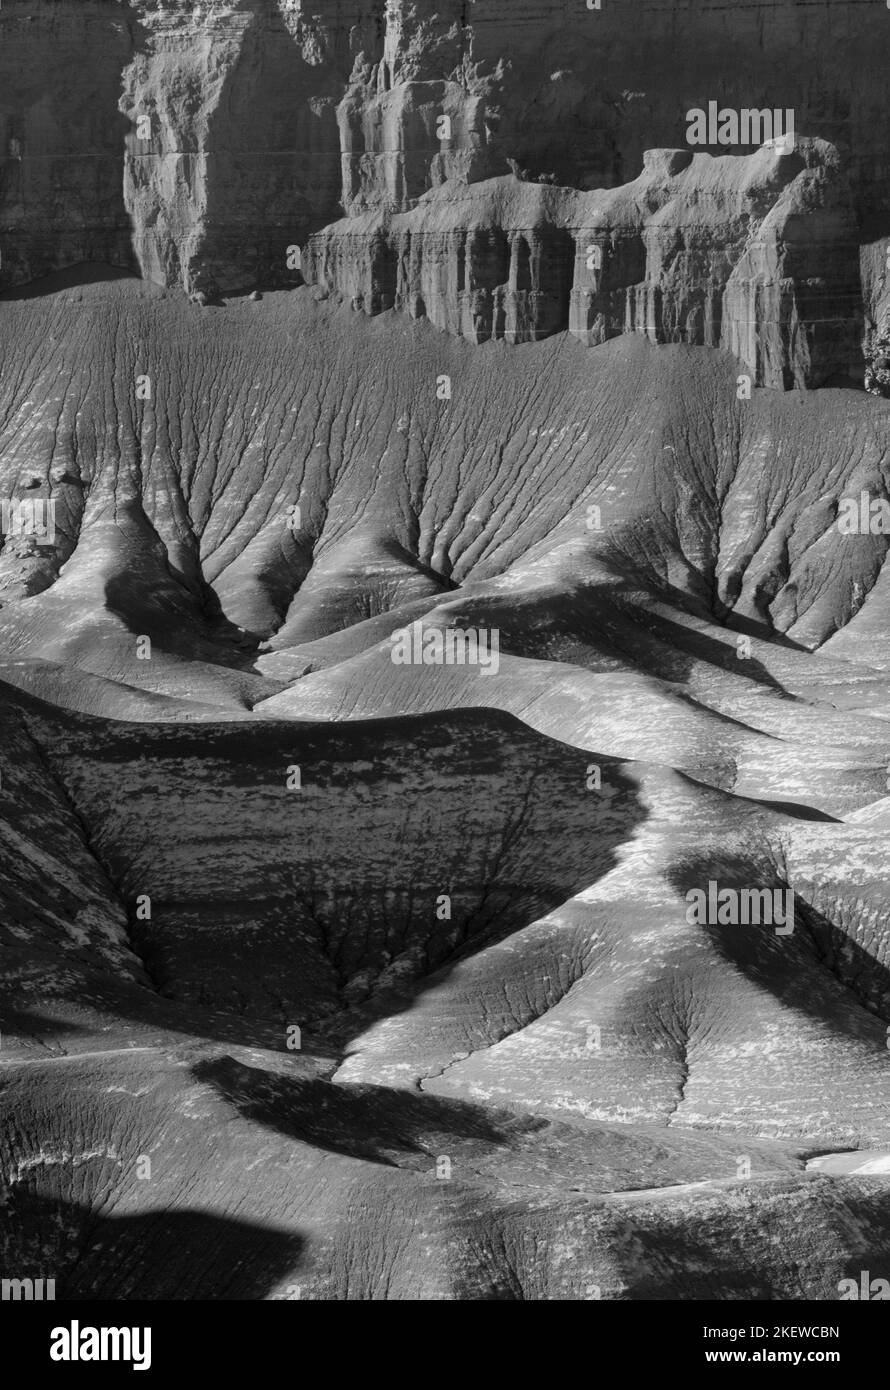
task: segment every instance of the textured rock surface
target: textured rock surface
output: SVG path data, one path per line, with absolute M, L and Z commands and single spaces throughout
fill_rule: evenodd
M 749 158 L 694 156 L 691 150 L 649 150 L 637 181 L 609 192 L 580 193 L 506 178 L 463 187 L 450 181 L 423 197 L 410 213 L 347 218 L 312 238 L 304 264 L 306 279 L 374 314 L 396 306 L 477 343 L 500 337 L 512 343 L 535 341 L 567 328 L 586 344 L 597 344 L 625 332 L 640 332 L 656 343 L 675 342 L 724 348 L 738 357 L 759 386 L 817 386 L 854 377 L 862 326 L 855 215 L 836 151 L 820 142 L 799 141 L 793 154 L 766 148 Z
M 243 704 L 273 694 L 293 668 L 278 654 L 411 604 L 434 606 L 460 585 L 497 582 L 510 593 L 551 583 L 576 596 L 594 590 L 592 618 L 602 623 L 611 604 L 636 612 L 635 593 L 651 586 L 682 594 L 700 620 L 750 622 L 763 637 L 778 632 L 813 648 L 850 623 L 881 622 L 883 535 L 843 535 L 836 526 L 843 497 L 887 493 L 886 404 L 862 392 L 755 392 L 751 401 L 737 399 L 737 364 L 726 354 L 624 338 L 590 350 L 563 334 L 514 354 L 499 343 L 472 346 L 392 315 L 369 320 L 314 300 L 309 290 L 201 312 L 133 279 L 97 281 L 2 305 L 0 475 L 6 497 L 40 497 L 56 503 L 56 541 L 22 557 L 12 536 L 0 553 L 0 625 L 8 657 L 66 660 L 95 675 L 193 699 L 228 686 Z M 874 631 L 850 657 L 883 668 L 885 653 Z M 136 634 L 158 639 L 151 663 L 137 659 Z M 741 673 L 734 642 L 723 636 L 720 659 Z M 549 655 L 545 642 L 525 638 L 524 654 Z M 452 401 L 437 399 L 437 379 L 451 377 Z M 393 631 L 385 622 L 361 639 L 367 646 Z M 262 638 L 271 646 L 258 675 L 253 659 Z M 137 376 L 152 381 L 151 399 L 137 399 Z M 568 619 L 560 614 L 552 639 L 557 654 Z M 302 508 L 298 529 L 287 518 L 294 503 Z M 184 660 L 192 673 L 187 690 L 181 683 Z
M 317 0 L 317 4 L 3 0 L 0 16 L 0 774 L 0 1270 L 55 1280 L 61 1298 L 837 1300 L 841 1278 L 890 1274 L 890 889 L 887 882 L 890 648 L 886 527 L 868 521 L 890 494 L 888 323 L 887 11 L 881 5 L 712 2 L 619 4 Z M 686 110 L 715 100 L 796 110 L 795 152 L 683 148 Z M 686 894 L 711 883 L 793 896 L 793 929 L 689 920 Z M 430 640 L 458 627 L 497 635 L 498 666 L 396 664 L 392 637 L 410 626 Z M 48 508 L 53 534 L 21 537 L 5 521 L 20 506 Z
M 816 7 L 775 0 L 738 11 L 702 0 L 678 13 L 670 0 L 645 5 L 629 43 L 627 15 L 615 4 L 594 12 L 567 0 L 506 9 L 487 0 L 439 5 L 396 0 L 325 0 L 320 4 L 243 0 L 223 5 L 96 0 L 72 8 L 51 0 L 10 0 L 3 9 L 0 54 L 0 286 L 88 260 L 131 266 L 159 282 L 213 295 L 262 284 L 300 284 L 300 267 L 291 250 L 346 212 L 343 291 L 357 278 L 366 309 L 385 308 L 401 251 L 379 232 L 379 219 L 410 211 L 429 190 L 441 190 L 460 226 L 460 189 L 514 170 L 527 182 L 526 203 L 534 203 L 536 179 L 576 189 L 617 188 L 637 178 L 648 148 L 685 146 L 687 110 L 716 99 L 738 108 L 794 110 L 797 133 L 836 145 L 849 187 L 841 205 L 809 196 L 767 225 L 764 246 L 745 252 L 732 216 L 723 230 L 726 257 L 735 268 L 725 338 L 717 305 L 728 271 L 689 240 L 689 200 L 669 201 L 640 244 L 633 217 L 602 277 L 607 291 L 642 285 L 629 310 L 619 294 L 618 323 L 696 342 L 728 341 L 765 384 L 822 384 L 826 356 L 861 378 L 860 323 L 870 335 L 885 313 L 888 217 L 884 87 L 890 37 L 879 9 L 837 0 Z M 566 326 L 566 296 L 576 288 L 573 320 L 581 332 L 599 332 L 598 284 L 569 271 L 573 253 L 564 218 L 501 226 L 488 206 L 467 248 L 470 300 L 459 306 L 454 264 L 438 267 L 451 281 L 446 314 L 474 337 L 498 331 L 498 310 L 484 296 L 504 284 L 503 333 L 523 339 Z M 759 325 L 773 314 L 794 339 L 798 321 L 819 320 L 818 346 L 754 344 Z M 405 269 L 412 312 L 427 298 Z M 669 281 L 686 280 L 681 304 Z M 861 291 L 854 282 L 857 253 L 862 261 Z M 530 233 L 527 257 L 516 230 Z
M 55 544 L 0 550 L 2 1061 L 5 1081 L 3 1261 L 58 1279 L 60 1296 L 287 1298 L 835 1298 L 840 1278 L 887 1264 L 890 1208 L 886 1185 L 890 918 L 885 862 L 888 721 L 882 537 L 838 531 L 840 499 L 887 488 L 886 402 L 862 392 L 736 393 L 737 363 L 728 353 L 627 337 L 589 348 L 565 333 L 522 347 L 471 343 L 391 312 L 368 319 L 299 291 L 199 310 L 155 287 L 90 269 L 41 295 L 0 304 L 0 489 L 56 501 Z M 710 879 L 794 890 L 795 932 L 689 924 L 685 893 Z M 393 665 L 390 634 L 411 622 L 498 630 L 499 670 Z M 810 1158 L 843 1148 L 878 1154 L 875 1171 L 806 1168 Z M 441 373 L 452 377 L 452 401 L 436 399 Z
M 369 1087 L 332 1086 L 307 1062 L 252 1048 L 173 1047 L 129 1054 L 35 1060 L 4 1087 L 3 1166 L 12 1177 L 0 1242 L 1 1258 L 56 1271 L 58 1297 L 177 1298 L 571 1300 L 677 1298 L 831 1298 L 848 1271 L 880 1267 L 887 1243 L 886 1205 L 875 1179 L 805 1174 L 802 1155 L 787 1147 L 751 1144 L 752 1179 L 735 1179 L 737 1144 L 709 1136 L 664 1135 L 655 1151 L 646 1131 L 532 1122 L 503 1111 Z M 64 1076 L 65 1102 L 47 1114 L 40 1096 Z M 88 1142 L 70 1142 L 74 1115 Z M 451 1162 L 451 1179 L 436 1180 L 443 1157 Z M 96 1102 L 109 1089 L 117 1094 L 113 1110 Z M 837 1245 L 840 1231 L 851 1233 L 844 1250 Z M 149 1189 L 155 1210 L 143 1211 Z M 237 1201 L 237 1215 L 221 1215 Z

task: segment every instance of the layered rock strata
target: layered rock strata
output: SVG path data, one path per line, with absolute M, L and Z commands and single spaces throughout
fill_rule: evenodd
M 784 387 L 837 383 L 854 374 L 861 329 L 859 274 L 854 212 L 836 151 L 822 142 L 801 141 L 789 154 L 768 147 L 747 158 L 716 158 L 682 149 L 648 151 L 640 177 L 621 188 L 587 192 L 523 182 L 511 176 L 460 188 L 451 182 L 424 196 L 409 213 L 378 212 L 345 219 L 311 238 L 304 263 L 306 278 L 372 314 L 396 307 L 476 343 L 495 338 L 514 343 L 534 341 L 566 329 L 588 346 L 629 331 L 641 332 L 655 343 L 678 342 L 727 349 L 746 363 L 756 384 Z

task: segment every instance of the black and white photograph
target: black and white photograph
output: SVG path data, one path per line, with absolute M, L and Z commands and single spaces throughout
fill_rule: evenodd
M 2 0 L 0 7 L 0 1327 L 34 1374 L 184 1369 L 163 1322 L 191 1309 L 226 1337 L 226 1303 L 300 1305 L 250 1313 L 250 1325 L 311 1333 L 325 1304 L 385 1302 L 586 1302 L 579 1331 L 645 1342 L 673 1317 L 684 1371 L 724 1362 L 852 1365 L 854 1340 L 885 1341 L 879 1316 L 844 1306 L 890 1298 L 890 3 L 874 0 Z

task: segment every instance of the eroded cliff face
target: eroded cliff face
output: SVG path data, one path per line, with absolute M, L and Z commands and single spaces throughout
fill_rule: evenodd
M 142 29 L 129 6 L 87 0 L 83 5 L 6 3 L 0 14 L 0 285 L 21 284 L 56 269 L 87 260 L 127 266 L 133 263 L 130 222 L 124 201 L 123 164 L 128 123 L 118 108 L 123 72 L 131 60 Z
M 308 11 L 291 3 L 169 4 L 92 0 L 78 7 L 40 0 L 36 6 L 11 1 L 0 14 L 0 224 L 3 284 L 19 283 L 84 260 L 138 266 L 150 279 L 192 290 L 203 282 L 231 290 L 262 281 L 295 282 L 300 276 L 286 273 L 286 247 L 337 214 L 342 189 L 337 111 L 358 55 L 383 39 L 378 5 L 322 0 Z
M 384 202 L 401 207 L 452 174 L 460 155 L 474 178 L 500 174 L 511 159 L 527 178 L 586 188 L 616 186 L 635 177 L 649 146 L 676 146 L 685 140 L 687 111 L 715 99 L 728 108 L 793 108 L 800 133 L 837 143 L 851 163 L 868 212 L 887 204 L 875 188 L 888 171 L 883 135 L 888 121 L 883 91 L 890 37 L 885 15 L 836 0 L 815 7 L 773 0 L 738 8 L 701 0 L 679 7 L 671 0 L 650 0 L 633 6 L 608 0 L 595 12 L 575 0 L 518 0 L 508 8 L 494 0 L 455 0 L 442 4 L 388 0 L 383 48 L 367 68 L 357 67 L 341 112 L 350 136 L 343 204 L 348 212 Z M 430 110 L 452 116 L 451 136 L 437 138 Z M 418 159 L 421 131 L 427 140 L 426 161 Z M 850 102 L 850 82 L 855 82 L 857 100 Z
M 396 307 L 476 343 L 501 338 L 513 343 L 535 341 L 565 329 L 589 346 L 633 330 L 656 342 L 680 342 L 728 349 L 746 364 L 758 385 L 814 386 L 843 380 L 850 371 L 861 335 L 861 304 L 853 202 L 836 150 L 820 141 L 802 141 L 788 154 L 766 147 L 748 158 L 714 158 L 685 149 L 647 151 L 641 176 L 622 188 L 586 193 L 519 181 L 513 175 L 464 187 L 452 180 L 424 196 L 409 213 L 346 218 L 310 239 L 304 266 L 307 278 L 372 314 Z
M 167 8 L 145 13 L 145 43 L 124 72 L 121 105 L 133 121 L 124 158 L 124 199 L 133 224 L 135 249 L 142 272 L 157 282 L 216 293 L 267 284 L 299 283 L 298 266 L 288 267 L 288 249 L 336 213 L 341 198 L 341 164 L 337 109 L 357 55 L 379 29 L 372 4 L 325 2 L 306 12 L 298 6 L 246 4 L 189 13 Z
M 827 385 L 846 376 L 866 328 L 868 389 L 890 389 L 883 102 L 890 11 L 857 2 L 552 4 L 193 4 L 1 0 L 0 22 L 0 334 L 0 631 L 0 1269 L 58 1280 L 58 1298 L 836 1299 L 849 1273 L 884 1270 L 890 1246 L 888 768 L 890 757 L 890 527 L 870 520 L 890 491 L 890 401 Z M 712 99 L 798 110 L 794 153 L 684 147 L 684 112 Z M 733 894 L 779 894 L 787 920 L 702 922 L 688 902 L 717 879 Z M 497 663 L 403 660 L 407 631 L 439 647 L 457 632 L 491 639 Z M 827 389 L 738 392 L 743 363 L 756 381 Z M 3 522 L 27 509 L 48 523 L 33 534 Z
M 411 212 L 431 190 L 438 197 L 418 215 L 463 226 L 466 187 L 515 174 L 527 189 L 522 206 L 540 207 L 546 183 L 570 190 L 562 200 L 586 206 L 571 191 L 636 187 L 649 148 L 686 146 L 686 111 L 715 99 L 729 107 L 794 109 L 797 133 L 833 144 L 848 187 L 843 207 L 827 209 L 821 196 L 778 209 L 794 222 L 773 228 L 786 246 L 745 247 L 732 220 L 710 232 L 745 254 L 720 270 L 685 246 L 689 208 L 706 165 L 695 159 L 678 200 L 665 188 L 646 217 L 636 215 L 600 280 L 571 272 L 577 252 L 564 217 L 549 214 L 520 228 L 487 206 L 470 256 L 483 289 L 504 288 L 502 308 L 457 302 L 454 244 L 434 274 L 456 284 L 449 296 L 406 285 L 407 298 L 430 300 L 433 321 L 476 338 L 491 333 L 524 340 L 571 326 L 585 334 L 662 324 L 668 336 L 729 343 L 769 384 L 820 380 L 825 350 L 758 343 L 760 318 L 771 315 L 793 339 L 810 319 L 826 320 L 821 334 L 834 339 L 842 316 L 845 366 L 862 373 L 845 346 L 863 314 L 869 339 L 886 315 L 887 175 L 885 86 L 890 30 L 885 10 L 833 0 L 817 7 L 773 0 L 742 11 L 698 0 L 680 12 L 666 0 L 635 9 L 607 0 L 598 12 L 572 0 L 496 5 L 490 0 L 315 0 L 239 0 L 226 4 L 92 0 L 73 9 L 54 0 L 8 0 L 0 15 L 0 284 L 16 284 L 84 260 L 136 267 L 156 282 L 214 294 L 301 283 L 301 254 L 310 235 L 338 221 L 340 288 L 351 297 L 369 262 L 399 254 L 380 232 L 381 220 Z M 688 280 L 694 303 L 659 304 L 666 256 Z M 840 267 L 841 284 L 824 284 L 820 259 Z M 372 286 L 360 290 L 366 309 L 387 305 Z M 848 271 L 858 251 L 863 261 L 858 289 Z M 525 268 L 519 230 L 533 231 Z M 820 304 L 804 304 L 813 278 Z

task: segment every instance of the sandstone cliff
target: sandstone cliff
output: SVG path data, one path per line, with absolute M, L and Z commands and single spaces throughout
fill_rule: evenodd
M 681 149 L 647 151 L 640 178 L 618 189 L 585 193 L 506 178 L 462 186 L 452 180 L 424 196 L 410 212 L 392 215 L 382 212 L 344 219 L 311 239 L 304 264 L 306 278 L 371 313 L 397 307 L 477 343 L 493 338 L 527 343 L 567 328 L 585 344 L 598 344 L 625 331 L 643 332 L 652 342 L 678 342 L 724 348 L 743 360 L 758 385 L 814 386 L 843 380 L 851 371 L 861 333 L 859 271 L 852 201 L 834 149 L 821 142 L 800 142 L 792 154 L 766 148 L 747 158 L 718 158 Z
M 878 1 L 605 0 L 599 12 L 576 0 L 381 1 L 4 0 L 0 8 L 0 938 L 0 1271 L 57 1279 L 59 1298 L 835 1300 L 851 1272 L 885 1270 L 890 1240 L 890 890 L 887 871 L 890 657 L 888 527 L 869 522 L 890 495 L 890 401 L 829 385 L 857 370 L 870 392 L 890 391 L 887 161 L 883 109 L 890 16 Z M 794 152 L 684 147 L 684 111 L 717 96 L 731 104 L 798 108 Z M 471 629 L 496 641 L 498 667 L 394 661 L 394 638 L 408 626 L 427 635 Z M 688 897 L 719 881 L 734 895 L 790 896 L 783 933 L 766 920 L 690 919 Z M 8 530 L 6 516 L 39 505 L 54 520 L 38 538 Z
M 884 10 L 833 0 L 817 7 L 770 0 L 741 11 L 699 0 L 680 11 L 668 0 L 651 0 L 628 17 L 627 7 L 607 1 L 599 12 L 568 0 L 496 5 L 490 0 L 315 0 L 231 0 L 224 4 L 119 0 L 87 0 L 75 8 L 52 0 L 8 0 L 0 14 L 0 284 L 17 284 L 82 260 L 135 266 L 155 281 L 212 294 L 302 282 L 299 255 L 308 237 L 345 214 L 354 267 L 344 275 L 347 291 L 366 262 L 397 255 L 377 221 L 410 212 L 432 190 L 445 200 L 419 215 L 459 226 L 466 208 L 462 189 L 516 172 L 527 186 L 543 179 L 569 190 L 636 188 L 646 149 L 684 145 L 686 111 L 715 97 L 731 106 L 792 108 L 799 134 L 834 144 L 849 186 L 842 207 L 784 201 L 760 248 L 747 246 L 732 217 L 722 230 L 734 275 L 684 242 L 701 159 L 683 176 L 684 192 L 624 229 L 600 283 L 573 274 L 565 218 L 547 213 L 526 267 L 511 227 L 485 214 L 481 244 L 469 251 L 483 290 L 507 286 L 502 306 L 469 302 L 432 309 L 434 319 L 476 337 L 489 331 L 523 339 L 571 325 L 594 339 L 618 326 L 732 347 L 766 384 L 820 383 L 836 369 L 862 377 L 861 353 L 849 347 L 863 315 L 869 338 L 885 313 L 888 216 L 885 85 L 890 39 Z M 690 285 L 679 295 L 664 283 L 667 254 Z M 859 248 L 864 262 L 859 292 L 850 269 Z M 376 307 L 374 283 L 361 289 L 365 308 Z M 759 323 L 774 322 L 763 343 Z

